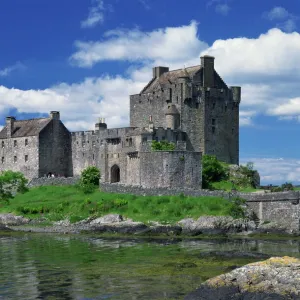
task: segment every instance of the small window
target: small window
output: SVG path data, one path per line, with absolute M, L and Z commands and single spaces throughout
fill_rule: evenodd
M 25 155 L 25 162 L 29 161 L 28 160 L 28 155 Z
M 216 123 L 216 119 L 212 119 L 212 124 L 214 127 Z
M 2 162 L 3 164 L 5 160 L 3 156 L 1 160 Z
M 5 144 L 3 140 L 2 142 L 2 148 L 6 147 L 5 146 Z
M 25 146 L 28 146 L 28 139 L 25 139 Z
M 212 132 L 214 135 L 215 131 L 215 127 L 212 127 Z
M 14 156 L 14 162 L 17 162 L 17 156 Z
M 85 147 L 85 141 L 82 142 L 82 147 Z
M 129 147 L 131 147 L 133 145 L 132 138 L 130 138 L 129 141 Z
M 14 147 L 17 147 L 17 140 L 14 140 Z
M 226 113 L 227 109 L 227 105 L 225 105 L 225 109 L 224 109 Z
M 107 158 L 109 158 L 109 154 L 107 154 Z
M 95 159 L 95 155 L 93 153 L 93 161 Z
M 82 153 L 83 158 L 84 157 L 84 153 Z
M 234 133 L 234 128 L 232 128 L 232 133 Z
M 146 143 L 147 141 L 147 137 L 143 137 L 142 139 L 142 143 Z
M 92 146 L 94 147 L 96 145 L 95 141 L 92 141 Z
M 213 102 L 212 107 L 212 109 L 215 109 L 215 102 Z

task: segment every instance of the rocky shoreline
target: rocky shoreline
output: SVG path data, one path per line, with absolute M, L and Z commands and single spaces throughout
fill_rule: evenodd
M 241 300 L 239 299 L 263 300 L 267 299 L 272 300 L 284 300 L 289 299 L 300 300 L 300 260 L 292 257 L 274 257 L 265 261 L 249 264 L 242 267 L 208 280 L 202 284 L 197 290 L 188 295 L 183 299 L 188 300 Z
M 111 214 L 98 218 L 89 218 L 72 224 L 67 220 L 56 222 L 43 226 L 45 220 L 41 219 L 37 220 L 32 220 L 19 216 L 15 216 L 12 214 L 0 214 L 0 231 L 7 230 L 31 232 L 58 233 L 75 233 L 90 232 L 102 234 L 112 234 L 148 236 L 190 236 L 213 235 L 228 235 L 232 234 L 239 235 L 244 235 L 266 233 L 299 235 L 299 232 L 292 232 L 278 224 L 273 223 L 257 224 L 253 221 L 246 219 L 234 219 L 231 217 L 202 216 L 196 220 L 189 218 L 184 219 L 174 224 L 161 224 L 157 222 L 149 222 L 146 224 L 128 219 L 118 214 Z

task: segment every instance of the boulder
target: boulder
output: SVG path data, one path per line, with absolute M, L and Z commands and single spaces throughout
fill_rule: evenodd
M 231 217 L 225 216 L 202 216 L 196 220 L 196 221 L 190 218 L 184 219 L 178 222 L 182 229 L 183 234 L 191 235 L 208 234 L 218 234 L 237 233 L 247 231 L 252 231 L 256 229 L 256 224 L 252 221 L 245 219 L 235 219 Z
M 30 219 L 25 218 L 22 216 L 16 216 L 12 214 L 8 213 L 9 214 L 0 214 L 0 224 L 10 226 L 16 226 L 28 224 L 30 221 Z
M 300 259 L 289 257 L 274 257 L 264 261 L 250 264 L 227 273 L 208 280 L 201 285 L 198 289 L 185 297 L 184 300 L 211 300 L 248 299 L 259 300 L 268 299 L 281 300 L 288 299 L 300 299 Z
M 90 225 L 109 224 L 107 223 L 118 223 L 124 221 L 123 217 L 121 215 L 117 214 L 109 214 L 102 217 L 95 219 L 90 222 Z

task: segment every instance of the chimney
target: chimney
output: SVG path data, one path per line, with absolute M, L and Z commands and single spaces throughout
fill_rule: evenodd
M 105 123 L 105 119 L 103 118 L 99 118 L 98 124 L 97 122 L 95 125 L 95 131 L 99 131 L 106 130 L 107 128 L 107 124 Z
M 60 120 L 60 112 L 58 111 L 51 111 L 50 114 L 50 118 L 54 120 Z
M 153 78 L 158 78 L 164 73 L 169 72 L 169 68 L 168 67 L 164 67 L 158 66 L 159 67 L 154 67 L 153 70 Z
M 214 57 L 207 55 L 205 55 L 201 57 L 201 65 L 203 69 L 203 87 L 214 87 Z
M 14 127 L 15 117 L 9 116 L 11 117 L 6 117 L 6 121 L 7 133 L 7 138 L 11 138 L 13 133 Z

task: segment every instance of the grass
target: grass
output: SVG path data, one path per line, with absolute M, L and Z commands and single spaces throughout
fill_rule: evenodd
M 229 181 L 221 181 L 219 182 L 213 182 L 212 185 L 213 188 L 219 190 L 231 191 L 232 189 L 232 183 Z M 250 187 L 243 187 L 235 186 L 236 190 L 240 192 L 245 192 L 245 193 L 258 191 L 260 189 L 255 189 L 255 188 L 248 186 Z
M 8 203 L 0 203 L 0 213 L 13 213 L 32 218 L 46 217 L 50 221 L 62 220 L 68 218 L 73 223 L 91 216 L 100 216 L 112 213 L 117 213 L 137 221 L 147 222 L 150 221 L 158 221 L 164 223 L 173 223 L 187 217 L 196 218 L 205 215 L 212 215 L 216 216 L 229 215 L 232 205 L 228 200 L 218 197 L 190 197 L 182 195 L 174 196 L 138 196 L 126 194 L 119 194 L 105 193 L 97 190 L 90 194 L 84 194 L 79 188 L 72 186 L 44 186 L 31 189 L 24 194 L 19 194 Z

